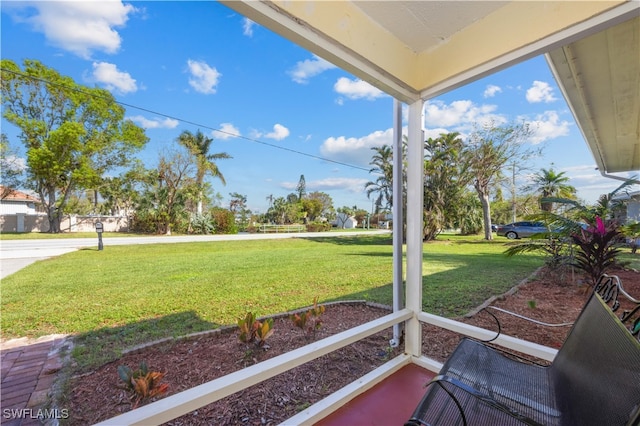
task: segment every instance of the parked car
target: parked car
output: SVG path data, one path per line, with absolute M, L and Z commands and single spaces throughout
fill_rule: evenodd
M 536 222 L 522 221 L 498 226 L 497 235 L 506 237 L 509 239 L 517 239 L 530 236 L 534 234 L 548 232 L 547 226 L 540 222 Z

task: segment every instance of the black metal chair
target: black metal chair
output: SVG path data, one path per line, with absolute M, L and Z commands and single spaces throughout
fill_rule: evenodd
M 550 366 L 540 366 L 513 359 L 481 342 L 464 338 L 446 362 L 438 375 L 429 384 L 426 394 L 405 426 L 446 425 L 581 425 L 640 425 L 640 343 L 613 312 L 619 307 L 618 298 L 621 287 L 607 278 L 601 281 L 587 302 L 554 360 Z M 640 309 L 640 303 L 622 313 L 622 317 L 638 329 L 640 318 L 635 318 Z M 612 304 L 613 310 L 608 307 L 604 300 Z

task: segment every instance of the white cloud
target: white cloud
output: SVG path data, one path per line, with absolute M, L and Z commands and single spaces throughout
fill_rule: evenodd
M 121 37 L 114 28 L 124 26 L 130 15 L 138 10 L 130 4 L 124 4 L 120 1 L 71 1 L 67 2 L 39 1 L 37 2 L 3 2 L 2 8 L 9 11 L 15 21 L 30 24 L 35 31 L 42 32 L 50 44 L 73 53 L 85 59 L 90 59 L 92 52 L 96 50 L 111 54 L 115 53 L 120 49 Z
M 336 66 L 325 60 L 313 54 L 313 58 L 297 62 L 294 68 L 287 72 L 295 83 L 306 84 L 310 78 L 330 69 L 336 68 Z
M 275 124 L 273 127 L 273 132 L 268 133 L 263 136 L 266 138 L 277 140 L 282 140 L 289 136 L 290 132 L 289 129 L 284 126 L 280 124 Z
M 214 136 L 219 139 L 224 140 L 240 136 L 240 131 L 233 124 L 229 123 L 220 123 L 220 132 L 214 132 Z
M 131 77 L 130 74 L 118 70 L 115 64 L 103 62 L 94 62 L 93 65 L 93 74 L 92 74 L 94 81 L 103 84 L 107 90 L 124 94 L 138 91 L 136 80 Z
M 128 117 L 128 118 L 142 127 L 146 129 L 166 128 L 171 129 L 176 128 L 179 123 L 177 120 L 169 118 L 159 119 L 160 118 L 148 119 L 139 115 L 135 116 Z
M 256 24 L 256 23 L 248 18 L 244 17 L 243 20 L 243 35 L 250 37 L 254 36 L 253 35 L 253 29 Z
M 526 98 L 528 102 L 533 103 L 541 103 L 539 102 L 550 103 L 556 101 L 557 99 L 554 95 L 552 87 L 548 83 L 540 81 L 534 81 L 533 86 L 529 88 L 526 92 Z
M 187 61 L 188 69 L 190 74 L 189 83 L 190 86 L 200 93 L 207 94 L 216 94 L 216 87 L 222 74 L 212 67 L 203 61 L 195 61 L 190 59 Z
M 435 139 L 439 137 L 440 137 L 440 135 L 449 133 L 450 131 L 444 128 L 429 128 L 431 129 L 426 129 L 424 130 L 424 134 L 425 140 L 431 138 Z M 462 135 L 460 136 L 464 138 L 464 135 L 460 134 Z
M 342 136 L 329 138 L 324 141 L 320 148 L 321 155 L 326 158 L 332 160 L 360 166 L 368 166 L 374 153 L 370 148 L 393 144 L 393 128 L 382 131 L 376 131 L 368 135 L 358 138 L 351 137 L 349 138 Z
M 495 105 L 477 105 L 469 100 L 460 100 L 446 104 L 440 101 L 429 101 L 425 103 L 425 127 L 455 128 L 455 131 L 471 128 L 475 125 L 482 125 L 490 123 L 499 124 L 504 123 L 507 121 L 503 116 L 494 113 L 497 108 Z
M 14 154 L 3 156 L 0 160 L 0 167 L 4 169 L 6 172 L 21 173 L 27 170 L 27 166 L 26 159 L 18 156 Z
M 340 77 L 334 85 L 334 90 L 338 93 L 345 96 L 349 99 L 355 100 L 365 98 L 363 99 L 372 100 L 385 96 L 385 93 L 366 82 L 360 79 L 352 80 L 345 77 Z
M 268 133 L 260 132 L 262 131 L 252 130 L 251 135 L 252 138 L 260 138 L 264 137 L 265 138 L 277 140 L 281 140 L 289 136 L 290 132 L 288 128 L 278 123 L 273 126 L 273 131 Z
M 530 139 L 533 144 L 538 144 L 547 140 L 556 138 L 561 136 L 565 136 L 569 134 L 570 122 L 563 120 L 561 120 L 557 112 L 553 111 L 547 111 L 542 114 L 537 116 L 535 120 L 527 121 L 532 132 Z
M 364 186 L 369 180 L 364 178 L 339 178 L 331 177 L 323 179 L 310 181 L 305 182 L 307 191 L 321 191 L 344 190 L 350 193 L 362 194 Z M 298 182 L 283 182 L 279 185 L 286 190 L 293 190 L 297 188 Z
M 488 85 L 485 90 L 483 94 L 484 98 L 488 98 L 493 97 L 498 93 L 502 92 L 502 90 L 499 86 L 493 85 Z

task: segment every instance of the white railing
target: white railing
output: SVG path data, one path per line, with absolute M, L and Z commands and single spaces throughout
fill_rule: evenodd
M 159 424 L 164 423 L 254 385 L 298 366 L 327 354 L 414 317 L 413 312 L 408 309 L 404 309 L 289 352 L 152 403 L 102 422 L 97 425 L 126 425 Z M 404 354 L 393 359 L 364 376 L 287 420 L 284 424 L 310 425 L 325 417 L 359 394 L 364 392 L 408 363 L 413 363 L 436 373 L 443 367 L 441 363 L 423 356 L 414 357 Z M 485 340 L 494 338 L 495 332 L 420 311 L 417 317 L 420 322 L 443 328 L 467 336 Z M 557 350 L 502 334 L 493 342 L 497 345 L 550 361 L 555 357 Z
M 281 233 L 306 232 L 306 226 L 298 224 L 296 225 L 269 225 L 263 224 L 259 226 L 259 233 Z
M 484 329 L 460 322 L 423 312 L 417 316 L 421 322 L 440 327 L 466 336 L 473 337 L 480 340 L 488 340 L 496 337 L 496 332 Z M 502 334 L 492 342 L 499 346 L 517 351 L 549 361 L 553 361 L 558 350 Z
M 413 312 L 407 309 L 403 309 L 375 320 L 326 338 L 281 355 L 184 391 L 99 423 L 99 425 L 126 425 L 159 424 L 166 422 L 268 379 L 291 369 L 372 335 L 413 317 Z

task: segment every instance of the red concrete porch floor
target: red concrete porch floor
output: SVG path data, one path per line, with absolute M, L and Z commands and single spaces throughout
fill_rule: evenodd
M 0 346 L 1 367 L 0 398 L 0 405 L 2 409 L 0 419 L 2 426 L 21 426 L 42 425 L 42 421 L 37 416 L 42 414 L 43 405 L 47 402 L 48 395 L 56 378 L 56 373 L 62 366 L 60 351 L 65 342 L 65 336 L 59 335 L 51 335 L 36 340 L 18 339 L 3 342 Z M 52 416 L 51 412 L 44 416 Z
M 425 386 L 436 374 L 414 364 L 409 364 L 359 396 L 319 422 L 314 426 L 342 426 L 347 425 L 370 426 L 401 426 L 408 420 L 426 391 Z

